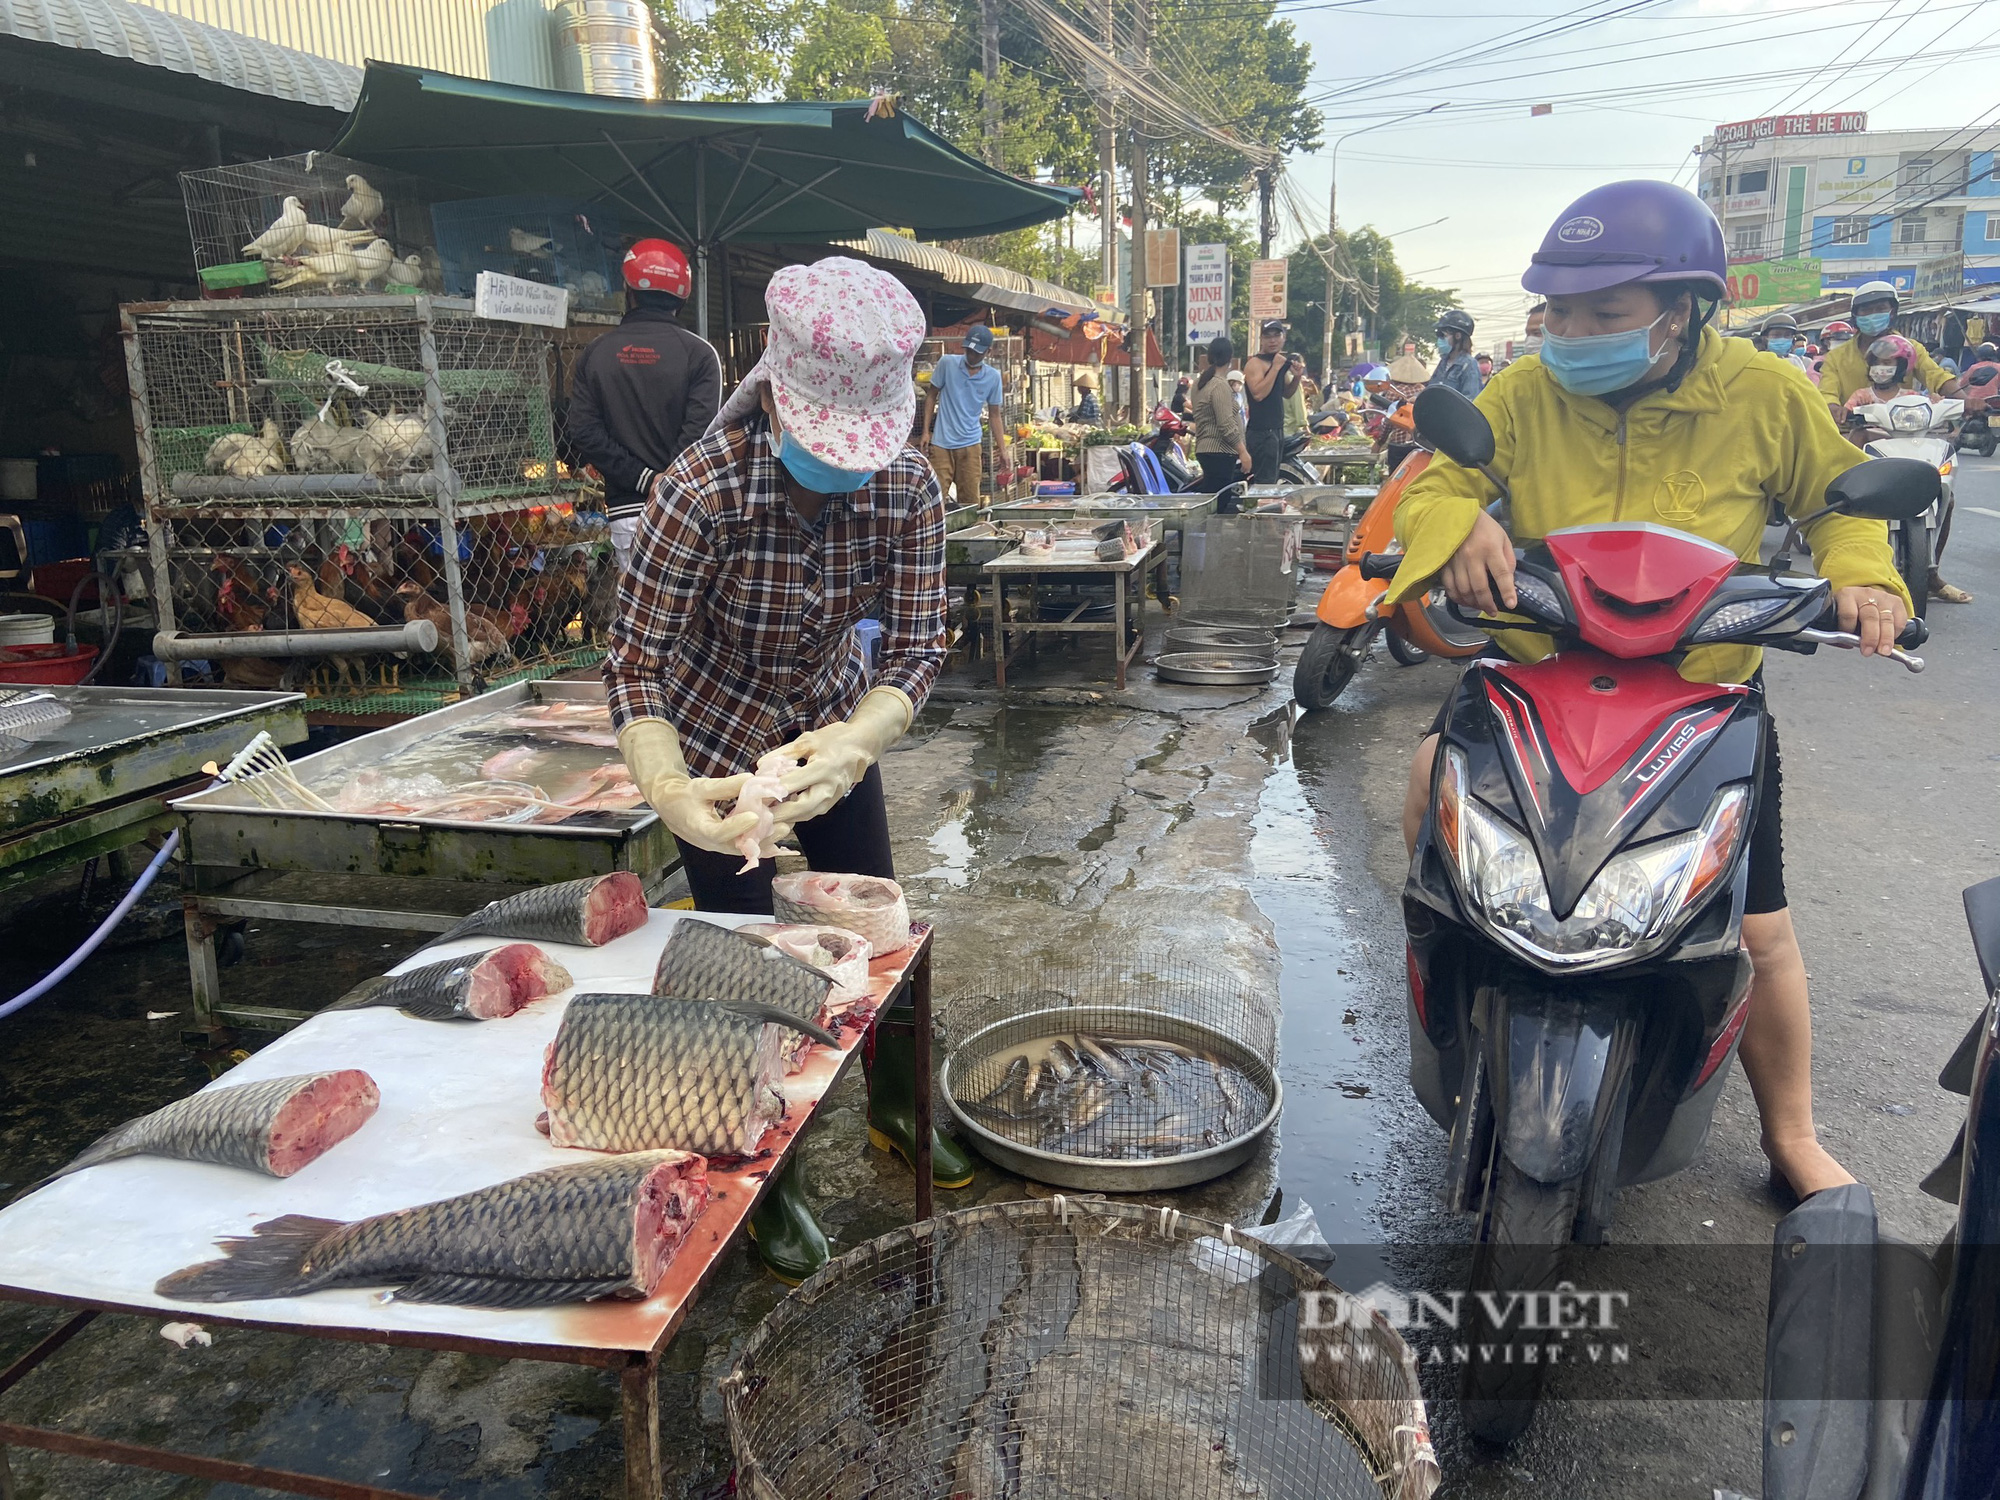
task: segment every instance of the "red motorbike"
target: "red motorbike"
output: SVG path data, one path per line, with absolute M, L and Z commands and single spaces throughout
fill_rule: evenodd
M 1722 641 L 1804 653 L 1859 644 L 1834 624 L 1827 582 L 1745 564 L 1718 544 L 1645 522 L 1560 529 L 1518 555 L 1516 615 L 1505 620 L 1450 610 L 1465 625 L 1546 633 L 1555 652 L 1531 665 L 1482 658 L 1466 668 L 1447 708 L 1426 815 L 1404 889 L 1412 1088 L 1449 1140 L 1446 1201 L 1478 1216 L 1466 1312 L 1475 1356 L 1460 1371 L 1466 1422 L 1476 1437 L 1509 1442 L 1531 1422 L 1546 1365 L 1505 1356 L 1535 1339 L 1505 1321 L 1559 1286 L 1570 1246 L 1604 1241 L 1619 1188 L 1681 1171 L 1698 1156 L 1745 1023 L 1750 964 L 1739 943 L 1767 717 L 1761 687 L 1687 681 L 1675 668 L 1685 650 Z M 1935 466 L 1884 457 L 1844 472 L 1827 489 L 1826 510 L 1885 520 L 1919 514 L 1940 495 Z M 1477 407 L 1452 390 L 1431 387 L 1416 402 L 1417 428 L 1435 448 L 1492 479 L 1493 433 Z M 1919 619 L 1902 636 L 1912 646 L 1925 638 Z

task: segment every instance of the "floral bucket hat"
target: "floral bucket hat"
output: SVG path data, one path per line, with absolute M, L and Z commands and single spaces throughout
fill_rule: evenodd
M 889 273 L 847 257 L 831 257 L 810 265 L 783 267 L 772 276 L 766 295 L 770 332 L 764 355 L 719 410 L 708 431 L 745 418 L 758 409 L 760 388 L 769 383 L 784 428 L 816 458 L 843 470 L 880 470 L 908 443 L 917 407 L 912 361 L 927 332 L 925 314 L 911 293 Z

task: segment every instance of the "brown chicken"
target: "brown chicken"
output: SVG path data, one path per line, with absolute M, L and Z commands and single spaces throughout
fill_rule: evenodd
M 212 558 L 211 569 L 218 579 L 216 602 L 217 610 L 227 629 L 233 632 L 252 632 L 264 630 L 268 615 L 268 605 L 264 597 L 264 586 L 250 567 L 238 558 L 219 553 Z
M 403 584 L 396 590 L 396 596 L 402 603 L 406 621 L 429 620 L 438 632 L 441 653 L 450 654 L 451 622 L 449 609 L 412 581 Z M 511 659 L 512 652 L 507 635 L 497 624 L 468 607 L 466 618 L 466 632 L 470 665 L 477 666 L 490 659 L 500 661 Z
M 351 628 L 371 628 L 377 623 L 344 601 L 319 593 L 313 572 L 302 564 L 295 562 L 287 565 L 286 570 L 292 581 L 292 607 L 301 627 L 308 629 Z M 351 695 L 360 693 L 364 688 L 365 674 L 357 674 L 358 659 L 350 657 L 332 657 L 331 661 L 342 687 Z

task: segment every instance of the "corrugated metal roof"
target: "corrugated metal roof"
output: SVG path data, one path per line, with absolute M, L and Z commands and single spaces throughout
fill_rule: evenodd
M 0 35 L 106 55 L 193 76 L 250 93 L 346 111 L 357 99 L 363 74 L 358 69 L 122 0 L 0 0 Z
M 931 272 L 950 285 L 964 288 L 970 300 L 1002 301 L 1018 310 L 1028 310 L 1027 302 L 1036 301 L 1073 310 L 1092 310 L 1091 300 L 1055 284 L 882 229 L 871 229 L 865 238 L 837 243 L 880 259 L 893 261 Z M 1002 288 L 1018 295 L 1022 301 L 978 296 L 983 289 Z

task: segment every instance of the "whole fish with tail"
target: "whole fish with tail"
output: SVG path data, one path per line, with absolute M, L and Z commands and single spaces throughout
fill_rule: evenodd
M 256 1225 L 250 1236 L 221 1239 L 226 1258 L 191 1266 L 159 1280 L 156 1293 L 178 1301 L 207 1303 L 289 1297 L 337 1287 L 393 1287 L 395 1300 L 499 1308 L 523 1308 L 608 1298 L 638 1299 L 649 1296 L 708 1202 L 706 1164 L 699 1156 L 677 1151 L 653 1151 L 548 1169 L 445 1200 L 352 1222 L 291 1215 Z

